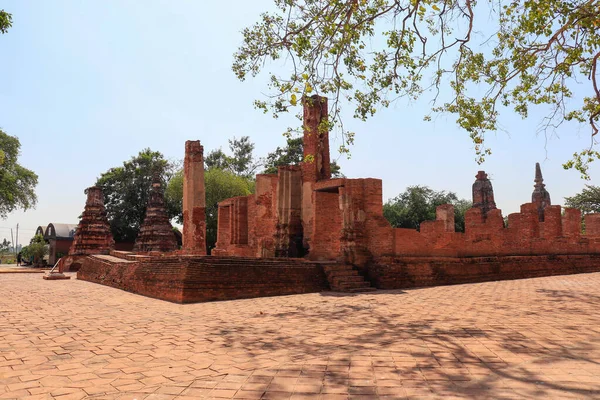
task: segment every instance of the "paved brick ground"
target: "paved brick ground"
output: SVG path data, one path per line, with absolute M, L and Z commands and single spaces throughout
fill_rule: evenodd
M 82 398 L 165 399 L 233 398 L 246 399 L 505 398 L 600 398 L 600 274 L 590 274 L 353 295 L 326 293 L 188 305 L 181 306 L 82 281 L 45 281 L 37 274 L 1 274 L 0 279 L 0 398 L 78 399 Z

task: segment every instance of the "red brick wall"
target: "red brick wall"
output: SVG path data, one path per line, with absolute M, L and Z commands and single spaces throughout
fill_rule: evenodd
M 318 217 L 314 219 L 313 237 L 309 251 L 309 255 L 310 259 L 319 260 L 334 260 L 339 257 L 341 249 L 340 246 L 340 241 L 342 234 L 342 217 L 339 205 L 339 194 L 336 192 L 314 192 L 315 200 L 314 211 Z
M 428 257 L 400 257 L 388 260 L 386 264 L 372 265 L 368 267 L 368 278 L 375 287 L 382 289 L 394 289 L 455 284 L 548 276 L 600 271 L 600 255 L 558 255 L 458 258 Z
M 108 262 L 96 257 L 87 257 L 77 275 L 78 279 L 98 283 L 151 297 L 179 303 L 187 303 L 294 294 L 316 292 L 329 289 L 322 267 L 318 264 L 296 260 L 268 259 L 264 260 L 218 257 L 180 257 L 166 256 L 152 258 L 146 261 L 119 263 Z

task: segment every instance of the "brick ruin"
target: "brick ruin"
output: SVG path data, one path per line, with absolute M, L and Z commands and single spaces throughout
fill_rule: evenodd
M 178 249 L 176 238 L 171 224 L 166 211 L 160 175 L 156 173 L 153 176 L 151 188 L 148 199 L 145 218 L 142 224 L 133 249 L 134 252 L 170 252 Z
M 201 146 L 200 141 L 186 141 L 185 146 L 184 169 L 183 198 L 183 246 L 182 250 L 188 253 L 202 255 L 206 255 L 206 230 L 204 169 L 203 146 Z
M 211 256 L 206 256 L 206 234 L 203 149 L 199 141 L 186 141 L 184 168 L 184 214 L 183 249 L 153 256 L 113 251 L 108 255 L 93 255 L 87 258 L 77 277 L 138 293 L 181 303 L 311 292 L 325 290 L 358 291 L 401 288 L 600 271 L 600 214 L 585 215 L 586 233 L 581 232 L 581 211 L 551 205 L 550 196 L 544 185 L 540 165 L 536 164 L 532 201 L 521 206 L 520 212 L 509 214 L 506 225 L 501 211 L 496 205 L 492 183 L 484 171 L 478 171 L 472 187 L 473 207 L 465 213 L 465 232 L 455 232 L 454 206 L 448 204 L 437 207 L 435 220 L 421 222 L 419 231 L 413 229 L 393 228 L 383 215 L 382 180 L 370 178 L 331 178 L 326 98 L 314 96 L 304 99 L 304 161 L 298 166 L 280 166 L 276 174 L 260 174 L 256 176 L 255 193 L 219 202 L 217 242 Z
M 86 189 L 87 197 L 85 207 L 79 223 L 75 232 L 73 243 L 66 258 L 62 260 L 59 268 L 61 272 L 68 271 L 75 271 L 80 268 L 82 260 L 89 255 L 102 254 L 109 254 L 114 247 L 114 242 L 106 214 L 102 189 L 95 186 Z

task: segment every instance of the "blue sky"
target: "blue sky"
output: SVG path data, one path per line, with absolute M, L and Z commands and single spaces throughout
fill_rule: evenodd
M 120 164 L 146 147 L 162 152 L 167 158 L 182 159 L 185 140 L 201 140 L 206 152 L 220 147 L 227 148 L 227 139 L 247 135 L 256 143 L 256 156 L 263 156 L 285 142 L 282 133 L 295 120 L 290 117 L 277 120 L 254 109 L 251 103 L 266 90 L 266 75 L 240 83 L 231 71 L 232 56 L 242 40 L 240 31 L 257 20 L 260 13 L 272 7 L 273 0 L 214 2 L 192 0 L 164 1 L 153 0 L 43 1 L 0 0 L 0 8 L 13 14 L 14 25 L 0 40 L 0 127 L 6 132 L 19 138 L 22 145 L 21 164 L 39 174 L 38 204 L 35 210 L 14 213 L 0 223 L 0 238 L 10 238 L 10 228 L 20 224 L 20 243 L 27 243 L 37 226 L 53 222 L 76 223 L 85 202 L 84 189 L 92 185 L 101 173 Z M 545 137 L 536 135 L 536 128 L 544 114 L 534 111 L 526 121 L 506 112 L 501 118 L 506 131 L 488 135 L 488 143 L 494 153 L 483 166 L 476 165 L 473 148 L 468 135 L 457 128 L 452 117 L 440 116 L 429 122 L 422 121 L 429 105 L 426 99 L 418 102 L 399 101 L 367 122 L 348 119 L 347 126 L 358 133 L 350 159 L 339 158 L 343 173 L 349 177 L 373 177 L 383 179 L 384 200 L 393 197 L 410 185 L 422 184 L 438 190 L 449 190 L 470 199 L 474 175 L 483 168 L 493 180 L 497 205 L 506 214 L 518 211 L 521 204 L 531 200 L 535 162 L 541 162 L 546 184 L 554 204 L 562 204 L 563 198 L 579 192 L 585 183 L 576 171 L 564 171 L 561 164 L 590 143 L 588 127 L 565 126 L 546 143 Z M 598 177 L 600 164 L 591 168 L 593 185 Z M 332 136 L 332 150 L 339 146 L 339 140 Z

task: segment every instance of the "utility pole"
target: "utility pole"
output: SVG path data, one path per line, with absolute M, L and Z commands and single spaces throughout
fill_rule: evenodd
M 16 231 L 16 236 L 15 253 L 19 252 L 18 251 L 19 234 L 19 225 L 17 222 Z
M 14 247 L 14 242 L 13 231 L 11 227 L 11 243 L 13 243 L 14 250 L 15 252 L 15 257 L 17 253 L 16 252 L 16 247 Z

